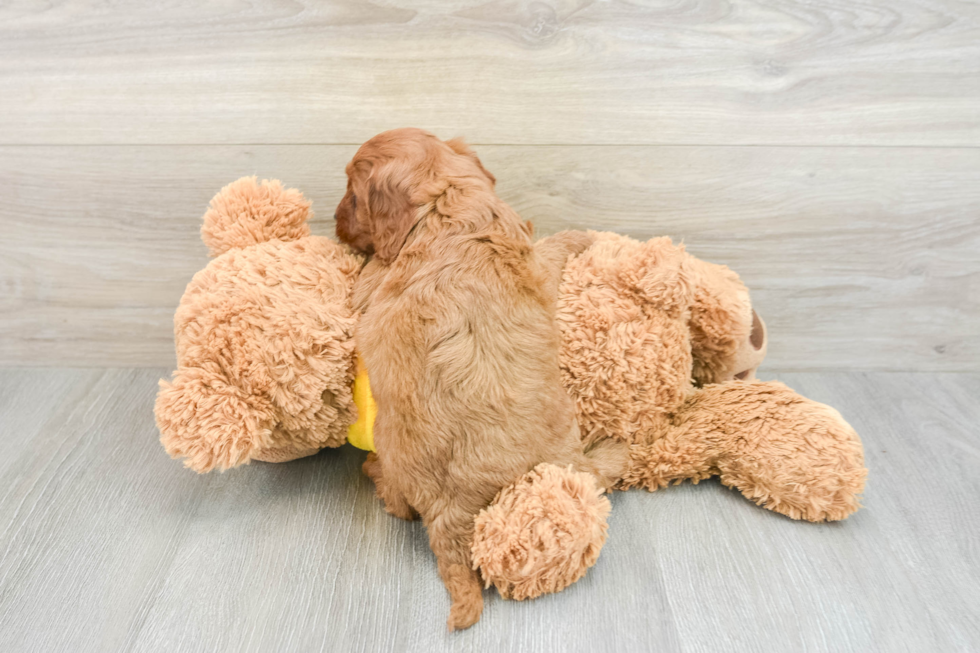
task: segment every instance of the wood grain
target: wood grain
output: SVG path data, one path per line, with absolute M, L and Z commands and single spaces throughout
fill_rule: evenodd
M 482 146 L 478 151 L 499 180 L 499 192 L 544 235 L 565 228 L 610 229 L 642 239 L 665 234 L 684 241 L 695 255 L 731 266 L 742 275 L 770 329 L 769 369 L 980 370 L 980 153 L 980 149 L 923 148 L 565 147 Z M 0 186 L 10 191 L 0 211 L 0 364 L 126 366 L 173 365 L 172 315 L 188 280 L 208 262 L 199 234 L 199 220 L 213 192 L 240 176 L 279 177 L 314 199 L 314 232 L 332 235 L 331 213 L 344 187 L 343 166 L 356 146 L 7 147 L 0 147 Z
M 108 5 L 71 0 L 40 3 L 17 2 L 0 5 L 0 144 L 126 144 L 357 143 L 384 129 L 411 124 L 494 144 L 657 144 L 980 145 L 980 6 L 956 0 L 870 0 L 856 4 L 822 0 L 714 0 L 683 2 L 462 0 L 414 2 L 266 0 L 204 4 L 178 1 Z
M 980 374 L 783 374 L 780 378 L 806 395 L 837 407 L 863 437 L 870 474 L 863 509 L 845 522 L 821 525 L 795 522 L 759 508 L 715 482 L 614 494 L 608 541 L 596 566 L 579 582 L 559 594 L 528 602 L 505 601 L 489 591 L 483 621 L 468 631 L 451 635 L 444 630 L 448 604 L 422 527 L 386 516 L 358 468 L 364 454 L 348 447 L 284 465 L 256 464 L 222 474 L 195 475 L 162 452 L 152 418 L 152 401 L 163 370 L 0 370 L 0 525 L 0 649 L 7 651 L 427 651 L 825 651 L 976 650 L 980 645 L 980 625 L 974 608 L 980 601 L 980 520 L 977 516 Z
M 687 651 L 964 651 L 980 649 L 979 495 L 980 297 L 980 4 L 955 0 L 698 0 L 613 0 L 286 1 L 111 3 L 55 1 L 0 3 L 0 446 L 0 649 L 4 651 Z M 488 593 L 484 619 L 472 630 L 450 636 L 443 628 L 448 604 L 422 527 L 387 517 L 359 469 L 364 454 L 348 447 L 284 465 L 257 464 L 223 474 L 196 476 L 165 456 L 151 415 L 156 382 L 173 367 L 172 316 L 186 282 L 208 261 L 197 231 L 207 201 L 221 186 L 245 174 L 280 178 L 315 200 L 314 232 L 332 234 L 330 215 L 344 186 L 343 165 L 364 138 L 404 124 L 467 137 L 499 179 L 499 192 L 545 235 L 564 228 L 610 229 L 641 238 L 669 234 L 702 258 L 728 264 L 742 275 L 771 331 L 764 373 L 840 410 L 864 438 L 870 475 L 864 509 L 842 524 L 804 525 L 760 509 L 714 482 L 614 495 L 609 543 L 587 577 L 560 594 L 521 604 Z M 916 373 L 790 373 L 833 369 L 920 370 Z M 9 365 L 75 366 L 79 369 L 8 369 Z

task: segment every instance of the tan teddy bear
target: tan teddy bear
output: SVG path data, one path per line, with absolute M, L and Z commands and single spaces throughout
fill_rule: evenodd
M 538 242 L 535 250 L 555 267 L 563 383 L 577 405 L 579 423 L 587 449 L 619 442 L 630 452 L 616 488 L 642 487 L 653 490 L 688 479 L 696 482 L 714 475 L 760 505 L 798 520 L 841 520 L 857 509 L 866 474 L 860 440 L 836 410 L 798 395 L 781 383 L 753 380 L 767 345 L 765 326 L 751 307 L 748 291 L 731 270 L 695 259 L 665 237 L 641 242 L 610 233 L 564 232 Z M 284 190 L 278 182 L 256 183 L 253 177 L 230 184 L 213 199 L 201 232 L 215 259 L 192 279 L 177 311 L 175 326 L 179 367 L 171 382 L 162 381 L 155 410 L 163 444 L 169 453 L 197 471 L 228 468 L 255 460 L 286 461 L 342 444 L 357 413 L 350 390 L 355 371 L 353 333 L 356 318 L 348 298 L 363 261 L 330 240 L 308 235 L 309 205 L 296 190 Z M 503 596 L 520 599 L 560 590 L 581 577 L 597 558 L 606 537 L 609 503 L 590 474 L 543 463 L 517 480 L 475 518 L 473 560 L 488 585 L 494 584 Z

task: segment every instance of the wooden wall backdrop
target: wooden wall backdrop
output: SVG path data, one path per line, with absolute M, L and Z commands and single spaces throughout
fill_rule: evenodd
M 500 181 L 500 192 L 544 234 L 570 227 L 613 229 L 639 237 L 670 234 L 702 258 L 728 264 L 742 274 L 771 330 L 769 369 L 980 370 L 980 4 L 958 0 L 714 0 L 586 1 L 446 0 L 415 2 L 153 2 L 119 6 L 75 0 L 39 2 L 0 3 L 0 365 L 139 366 L 172 364 L 171 317 L 186 282 L 207 260 L 196 229 L 208 199 L 224 184 L 246 174 L 280 178 L 314 198 L 318 233 L 332 233 L 329 217 L 343 189 L 342 168 L 359 143 L 380 130 L 409 124 L 468 138 Z

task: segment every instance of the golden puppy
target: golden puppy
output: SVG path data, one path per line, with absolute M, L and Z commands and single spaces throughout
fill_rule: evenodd
M 572 402 L 559 383 L 558 334 L 554 313 L 558 273 L 567 253 L 537 256 L 531 245 L 530 227 L 494 193 L 495 179 L 460 140 L 444 142 L 417 128 L 382 133 L 364 144 L 347 167 L 348 189 L 336 211 L 338 238 L 371 257 L 354 290 L 355 305 L 363 312 L 356 334 L 357 345 L 367 367 L 378 408 L 375 430 L 376 454 L 364 464 L 389 512 L 407 520 L 422 515 L 452 605 L 448 622 L 450 629 L 465 628 L 478 621 L 483 607 L 481 582 L 470 561 L 474 517 L 505 487 L 543 461 L 596 473 L 606 486 L 611 480 L 597 468 L 614 470 L 625 462 L 614 452 L 584 454 Z M 588 244 L 569 237 L 568 251 L 581 251 Z

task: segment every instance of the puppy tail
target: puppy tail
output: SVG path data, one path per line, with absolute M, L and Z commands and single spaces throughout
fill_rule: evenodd
M 312 217 L 311 204 L 297 189 L 285 189 L 279 180 L 264 180 L 259 184 L 253 176 L 242 178 L 226 186 L 212 198 L 208 211 L 204 215 L 201 231 L 202 239 L 208 247 L 212 258 L 233 249 L 238 249 L 275 239 L 286 241 L 295 240 L 311 235 L 307 220 Z
M 581 578 L 596 561 L 607 536 L 607 519 L 611 506 L 593 474 L 543 463 L 500 492 L 492 504 L 476 516 L 472 553 L 474 569 L 479 570 L 487 586 L 494 585 L 503 597 L 521 600 L 559 591 Z
M 227 381 L 220 373 L 200 367 L 182 367 L 175 372 L 171 381 L 161 380 L 154 411 L 163 446 L 173 458 L 184 458 L 184 465 L 202 474 L 216 468 L 223 470 L 249 462 L 254 455 L 270 447 L 273 421 L 271 404 L 263 397 L 247 394 Z

